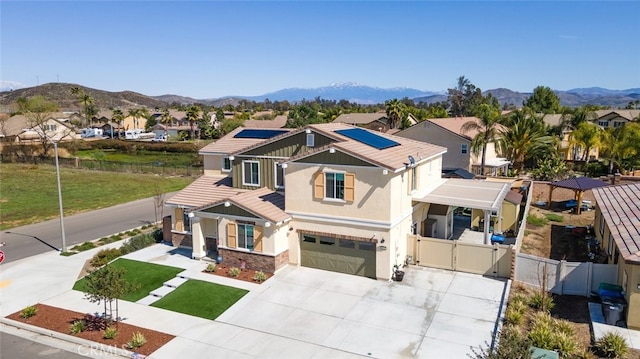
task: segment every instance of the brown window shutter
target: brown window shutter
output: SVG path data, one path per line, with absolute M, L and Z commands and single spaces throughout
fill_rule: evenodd
M 254 226 L 254 251 L 261 252 L 263 251 L 263 246 L 262 242 L 263 238 L 263 227 L 258 226 Z
M 178 231 L 182 231 L 184 230 L 183 219 L 183 209 L 179 208 L 176 208 L 174 212 L 175 220 L 175 230 Z
M 345 176 L 344 193 L 344 197 L 345 201 L 352 202 L 354 201 L 355 193 L 355 174 L 351 173 L 346 173 Z
M 229 247 L 236 248 L 237 246 L 237 231 L 236 224 L 234 223 L 228 223 L 227 226 L 227 246 Z
M 314 199 L 322 199 L 324 198 L 324 194 L 325 178 L 324 173 L 320 172 L 319 172 L 315 174 L 314 185 Z

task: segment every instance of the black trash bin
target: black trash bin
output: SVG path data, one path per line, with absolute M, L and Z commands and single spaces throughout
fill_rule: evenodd
M 604 315 L 606 324 L 611 325 L 617 325 L 617 323 L 624 320 L 624 311 L 626 304 L 624 298 L 618 297 L 611 297 L 606 296 L 602 297 L 601 296 L 603 315 Z

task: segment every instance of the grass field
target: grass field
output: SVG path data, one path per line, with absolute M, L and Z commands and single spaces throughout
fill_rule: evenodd
M 240 289 L 197 280 L 188 280 L 173 291 L 151 305 L 160 308 L 213 320 L 244 296 L 248 291 Z
M 185 269 L 180 268 L 155 264 L 131 260 L 120 258 L 110 264 L 118 268 L 123 268 L 126 270 L 125 279 L 129 282 L 139 284 L 139 288 L 134 292 L 119 299 L 134 302 L 148 296 L 149 292 L 162 286 L 163 283 L 173 278 Z M 75 283 L 73 289 L 84 292 L 85 290 L 85 279 L 83 278 Z
M 91 150 L 81 150 L 76 152 L 75 155 L 81 159 L 91 159 L 104 161 L 128 163 L 160 163 L 165 166 L 191 166 L 198 162 L 200 156 L 196 153 L 172 153 L 153 151 L 139 151 L 132 154 L 114 150 L 104 150 L 93 149 Z
M 193 178 L 181 177 L 165 177 L 147 174 L 136 174 L 69 169 L 60 167 L 63 205 L 65 216 L 85 211 L 108 207 L 114 205 L 153 196 L 157 194 L 181 190 L 194 180 Z M 55 166 L 46 165 L 10 164 L 2 163 L 0 169 L 0 231 L 11 228 L 38 222 L 58 217 L 59 211 Z

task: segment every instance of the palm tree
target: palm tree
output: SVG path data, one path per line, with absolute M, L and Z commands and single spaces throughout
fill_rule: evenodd
M 589 154 L 593 148 L 597 148 L 600 143 L 602 132 L 602 130 L 599 126 L 587 121 L 584 121 L 579 123 L 570 136 L 570 142 L 572 145 L 581 147 L 584 150 L 580 160 L 585 160 L 587 165 L 590 159 Z
M 83 92 L 78 96 L 80 96 L 80 100 L 83 105 L 85 117 L 87 121 L 87 124 L 91 124 L 91 116 L 95 113 L 95 109 L 93 108 L 94 100 L 91 96 Z
M 192 105 L 187 109 L 186 116 L 186 117 L 189 122 L 191 135 L 191 139 L 195 139 L 195 135 L 194 124 L 197 122 L 200 111 L 200 107 L 196 105 Z
M 609 160 L 609 173 L 612 174 L 615 165 L 622 167 L 624 161 L 631 158 L 637 157 L 640 153 L 640 123 L 629 123 L 624 126 L 613 129 L 609 128 L 602 132 L 601 142 L 603 153 Z
M 514 169 L 519 173 L 524 170 L 524 164 L 527 159 L 547 154 L 551 154 L 554 148 L 552 145 L 555 137 L 547 135 L 547 129 L 541 117 L 534 114 L 531 110 L 524 108 L 524 109 L 513 112 L 505 120 L 501 129 L 499 129 L 500 139 L 497 143 L 498 150 L 501 155 L 512 161 Z
M 481 151 L 481 175 L 485 175 L 486 150 L 488 143 L 495 142 L 499 134 L 498 127 L 501 116 L 500 109 L 485 103 L 479 106 L 476 111 L 476 115 L 479 119 L 479 121 L 469 121 L 463 124 L 461 129 L 463 133 L 474 131 L 478 132 L 472 140 L 471 145 L 472 152 L 477 156 Z
M 160 123 L 164 125 L 173 125 L 173 117 L 170 113 L 170 110 L 167 108 L 165 108 L 162 113 L 160 117 Z
M 118 135 L 118 139 L 120 139 L 120 131 L 121 125 L 125 117 L 121 109 L 114 109 L 112 113 L 112 121 L 116 123 L 118 125 L 118 129 L 117 131 Z
M 133 117 L 134 123 L 134 128 L 140 128 L 139 125 L 139 118 L 143 118 L 148 119 L 149 115 L 149 112 L 147 108 L 132 108 L 134 109 L 129 109 L 128 114 L 129 116 Z
M 406 116 L 407 110 L 406 105 L 397 99 L 392 99 L 394 100 L 389 100 L 385 102 L 386 113 L 389 121 L 389 129 L 395 129 L 403 118 Z

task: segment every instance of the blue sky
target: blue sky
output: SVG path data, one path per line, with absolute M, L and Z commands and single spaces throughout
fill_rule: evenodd
M 131 90 L 148 95 L 176 94 L 201 99 L 236 95 L 253 96 L 292 87 L 313 88 L 340 82 L 355 82 L 383 88 L 410 87 L 428 91 L 442 91 L 453 86 L 462 74 L 483 90 L 501 87 L 528 93 L 541 84 L 559 90 L 596 86 L 614 89 L 640 87 L 640 29 L 638 25 L 640 2 L 514 1 L 431 1 L 393 2 L 373 1 L 233 2 L 211 1 L 181 2 L 159 1 L 109 1 L 31 2 L 4 0 L 0 3 L 0 80 L 20 87 L 60 81 L 111 91 Z

